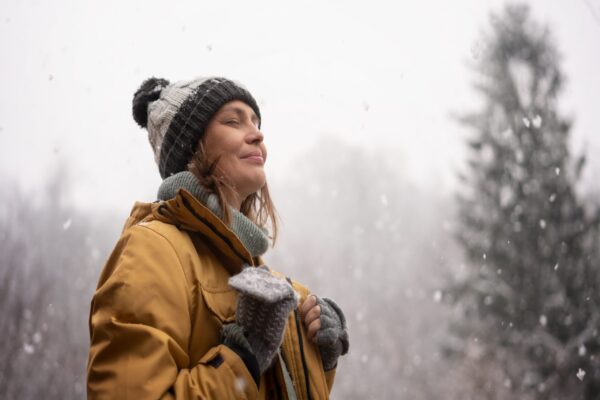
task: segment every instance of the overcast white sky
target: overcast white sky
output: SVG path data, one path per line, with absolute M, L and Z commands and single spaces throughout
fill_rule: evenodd
M 478 103 L 470 86 L 469 61 L 478 56 L 480 30 L 488 24 L 489 11 L 498 10 L 505 1 L 458 0 L 452 1 L 238 1 L 62 1 L 4 0 L 0 6 L 0 70 L 3 91 L 0 103 L 0 174 L 17 178 L 26 189 L 39 185 L 61 158 L 67 159 L 74 182 L 74 197 L 82 206 L 110 208 L 126 214 L 134 200 L 153 200 L 160 179 L 146 136 L 131 118 L 131 96 L 143 80 L 153 75 L 173 81 L 207 75 L 220 75 L 239 80 L 247 86 L 259 101 L 269 154 L 268 175 L 280 181 L 291 168 L 302 168 L 302 163 L 291 166 L 291 161 L 323 135 L 339 136 L 352 143 L 396 157 L 399 168 L 415 183 L 451 191 L 455 172 L 463 157 L 463 129 L 450 119 L 450 113 L 471 108 Z M 597 114 L 600 89 L 600 0 L 530 0 L 534 18 L 550 25 L 564 58 L 563 67 L 569 81 L 561 101 L 562 110 L 577 118 L 572 133 L 575 152 L 585 147 L 591 160 L 587 178 L 600 171 L 600 122 Z

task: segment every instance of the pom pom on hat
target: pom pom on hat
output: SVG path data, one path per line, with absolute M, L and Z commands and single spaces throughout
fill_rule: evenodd
M 168 80 L 160 78 L 151 77 L 143 82 L 139 89 L 134 94 L 132 105 L 133 117 L 140 127 L 144 128 L 147 126 L 148 118 L 148 106 L 150 102 L 158 100 L 162 89 L 171 84 Z

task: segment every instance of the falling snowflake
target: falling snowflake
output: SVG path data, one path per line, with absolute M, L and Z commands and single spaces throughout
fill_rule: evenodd
M 555 173 L 557 176 L 560 175 L 560 168 L 556 167 L 555 169 Z
M 582 382 L 586 374 L 586 372 L 580 368 L 579 367 L 577 374 L 576 373 L 577 378 Z
M 23 349 L 26 354 L 32 354 L 36 351 L 35 350 L 34 346 L 28 343 L 26 343 L 23 345 Z
M 554 202 L 556 198 L 556 194 L 554 193 L 549 197 L 549 201 L 552 203 Z
M 62 225 L 63 230 L 68 230 L 70 227 L 72 223 L 72 222 L 71 218 L 70 218 L 66 220 Z
M 541 315 L 539 319 L 540 324 L 545 327 L 547 326 L 547 317 L 545 315 Z
M 542 117 L 539 115 L 535 115 L 531 122 L 536 129 L 538 129 L 541 127 L 542 123 Z
M 542 383 L 538 384 L 538 391 L 540 392 L 544 392 L 546 389 L 546 385 L 543 381 Z
M 555 263 L 554 270 L 556 271 L 558 269 L 559 265 L 558 262 L 556 265 Z
M 578 350 L 578 355 L 582 357 L 586 355 L 587 351 L 586 347 L 584 346 L 586 345 L 581 345 Z
M 436 303 L 437 303 L 441 302 L 443 295 L 441 291 L 440 290 L 436 290 L 434 293 L 433 298 Z
M 364 318 L 364 313 L 360 311 L 359 310 L 356 314 L 356 320 L 359 322 L 363 320 Z
M 245 379 L 241 377 L 238 377 L 235 379 L 235 383 L 234 383 L 236 391 L 239 393 L 244 393 L 247 385 L 247 383 Z
M 527 118 L 525 117 L 524 116 L 522 120 L 525 127 L 528 128 L 530 127 L 530 120 Z
M 539 225 L 541 229 L 545 229 L 547 225 L 545 220 L 543 219 L 542 218 L 539 222 Z
M 564 318 L 564 323 L 566 326 L 570 326 L 573 322 L 573 316 L 570 314 Z
M 509 128 L 507 129 L 501 133 L 501 137 L 505 139 L 508 139 L 512 137 L 513 133 L 512 129 Z

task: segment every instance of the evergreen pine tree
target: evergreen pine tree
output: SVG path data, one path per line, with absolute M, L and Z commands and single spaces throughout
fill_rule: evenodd
M 491 16 L 491 29 L 486 33 L 482 52 L 476 63 L 477 79 L 475 87 L 483 96 L 482 110 L 463 116 L 460 120 L 475 133 L 470 141 L 468 171 L 461 175 L 464 189 L 459 196 L 459 241 L 465 251 L 468 266 L 466 276 L 452 290 L 466 314 L 455 327 L 463 340 L 462 345 L 475 340 L 483 353 L 478 358 L 496 366 L 503 391 L 510 392 L 509 398 L 564 399 L 600 399 L 600 344 L 598 333 L 600 322 L 600 263 L 599 212 L 590 209 L 577 197 L 576 186 L 586 159 L 572 159 L 567 146 L 571 122 L 557 112 L 557 101 L 565 80 L 559 65 L 560 57 L 549 31 L 532 20 L 527 6 L 509 4 L 500 15 Z M 484 388 L 491 399 L 496 388 L 489 384 Z

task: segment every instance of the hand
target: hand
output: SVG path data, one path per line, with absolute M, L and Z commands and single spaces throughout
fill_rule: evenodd
M 316 343 L 320 351 L 324 367 L 326 371 L 334 368 L 337 364 L 337 359 L 348 352 L 349 345 L 349 341 L 344 314 L 337 304 L 330 299 L 324 298 L 320 298 L 314 295 L 310 295 L 304 302 L 301 307 L 302 319 L 307 331 L 309 339 Z
M 320 318 L 321 314 L 321 308 L 318 303 L 317 296 L 313 294 L 310 294 L 301 306 L 301 312 L 303 321 L 308 333 L 308 338 L 316 343 L 316 335 L 321 327 L 321 322 Z
M 289 314 L 297 305 L 297 295 L 290 284 L 286 280 L 273 276 L 267 268 L 259 268 L 251 267 L 230 278 L 228 284 L 239 292 L 236 313 L 236 324 L 242 328 L 251 351 L 256 358 L 261 374 L 269 367 L 282 342 L 286 322 Z

